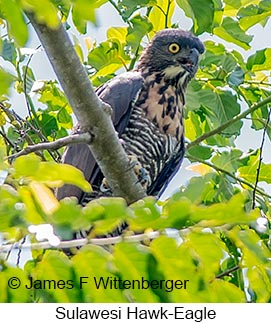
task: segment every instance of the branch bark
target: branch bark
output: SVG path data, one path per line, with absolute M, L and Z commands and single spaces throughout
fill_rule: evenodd
M 123 197 L 129 204 L 147 195 L 140 184 L 134 172 L 130 167 L 128 158 L 115 132 L 111 119 L 111 111 L 110 107 L 99 99 L 93 88 L 85 70 L 80 61 L 74 49 L 70 39 L 61 23 L 55 31 L 44 24 L 39 23 L 32 12 L 26 12 L 26 13 L 40 40 L 45 50 L 54 70 L 70 104 L 83 132 L 88 132 L 92 135 L 93 139 L 89 146 L 100 168 L 107 180 L 115 196 Z
M 34 152 L 46 150 L 56 150 L 68 145 L 72 144 L 81 143 L 90 144 L 92 139 L 90 134 L 88 133 L 82 133 L 80 134 L 75 134 L 62 138 L 59 139 L 52 142 L 44 142 L 32 145 L 30 145 L 26 147 L 22 150 L 17 153 L 11 155 L 7 157 L 9 160 L 14 158 L 18 158 L 20 156 L 29 154 Z

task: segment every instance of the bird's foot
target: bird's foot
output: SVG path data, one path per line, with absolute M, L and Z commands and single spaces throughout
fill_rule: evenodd
M 130 162 L 131 168 L 133 168 L 136 175 L 138 179 L 138 181 L 146 191 L 150 183 L 150 178 L 148 173 L 144 167 L 143 168 L 141 164 L 138 160 L 136 156 L 132 155 L 128 155 L 129 160 Z
M 105 177 L 104 177 L 100 186 L 100 190 L 102 193 L 106 193 L 111 192 L 111 190 L 108 182 Z
M 143 168 L 141 164 L 138 160 L 136 156 L 132 155 L 128 155 L 128 156 L 130 163 L 130 167 L 133 168 L 136 175 L 138 179 L 138 181 L 146 191 L 150 183 L 150 178 L 148 173 L 145 168 Z M 105 179 L 107 178 L 103 178 L 102 182 L 100 186 L 100 190 L 102 193 L 106 193 L 111 192 L 111 189 L 107 180 Z

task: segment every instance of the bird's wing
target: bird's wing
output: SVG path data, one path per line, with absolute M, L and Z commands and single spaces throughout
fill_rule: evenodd
M 96 91 L 97 94 L 102 100 L 110 105 L 113 111 L 112 120 L 115 128 L 119 135 L 122 134 L 129 120 L 131 111 L 131 104 L 136 97 L 143 84 L 143 79 L 140 73 L 136 72 L 127 72 L 115 77 L 111 80 L 100 87 Z M 102 175 L 93 156 L 89 148 L 86 144 L 73 144 L 68 146 L 63 156 L 63 162 L 74 166 L 82 171 L 86 179 L 92 184 L 96 181 L 98 176 Z M 56 196 L 59 200 L 65 197 L 74 196 L 81 200 L 82 192 L 78 187 L 71 185 L 64 185 L 56 191 Z
M 178 150 L 176 150 L 170 159 L 164 166 L 159 174 L 156 179 L 148 189 L 147 193 L 149 194 L 147 195 L 156 195 L 154 196 L 160 197 L 163 193 L 167 187 L 169 183 L 178 171 L 179 170 L 182 163 L 185 151 L 185 149 L 184 136 L 182 136 L 180 144 L 178 147 Z

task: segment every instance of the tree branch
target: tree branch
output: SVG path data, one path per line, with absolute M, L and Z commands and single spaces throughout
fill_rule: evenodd
M 76 134 L 61 138 L 52 142 L 44 142 L 32 145 L 29 145 L 19 152 L 11 155 L 6 158 L 10 159 L 17 158 L 20 156 L 29 154 L 34 152 L 46 150 L 56 150 L 65 146 L 72 144 L 81 143 L 90 144 L 92 139 L 90 134 L 88 133 L 83 133 L 79 134 Z
M 249 114 L 261 107 L 265 106 L 266 104 L 271 103 L 271 96 L 270 96 L 258 103 L 254 104 L 248 109 L 236 116 L 231 119 L 215 129 L 205 133 L 193 141 L 189 143 L 188 143 L 186 148 L 188 149 L 199 144 L 199 143 L 216 134 L 220 133 L 227 128 L 236 122 L 239 121 L 244 118 Z
M 115 196 L 123 197 L 129 204 L 147 195 L 138 180 L 133 170 L 130 166 L 128 158 L 115 132 L 111 118 L 111 110 L 108 105 L 101 101 L 95 92 L 90 82 L 86 72 L 79 59 L 75 51 L 67 33 L 61 23 L 57 29 L 53 30 L 44 24 L 38 23 L 33 13 L 27 12 L 26 13 L 38 36 L 46 52 L 61 85 L 76 116 L 82 132 L 87 132 L 91 133 L 93 140 L 89 146 L 100 168 L 107 180 Z

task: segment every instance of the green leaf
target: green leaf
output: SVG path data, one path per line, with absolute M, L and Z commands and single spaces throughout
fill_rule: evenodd
M 190 249 L 193 254 L 195 259 L 197 259 L 198 263 L 198 268 L 203 270 L 204 279 L 208 281 L 215 278 L 215 273 L 219 270 L 220 262 L 223 257 L 223 252 L 222 252 L 224 245 L 220 239 L 217 236 L 210 233 L 194 233 L 192 232 L 189 236 L 184 242 L 189 249 Z M 210 254 L 209 250 L 213 250 Z
M 188 151 L 189 155 L 191 155 L 201 159 L 205 160 L 209 159 L 212 155 L 212 151 L 213 151 L 210 147 L 204 146 L 198 145 L 200 146 L 191 147 Z
M 24 156 L 18 157 L 14 163 L 15 172 L 14 174 L 14 178 L 27 177 L 30 179 L 42 182 L 46 184 L 54 187 L 62 185 L 64 183 L 75 185 L 79 187 L 85 191 L 90 191 L 90 184 L 85 180 L 83 175 L 81 171 L 70 165 L 66 164 L 58 164 L 54 162 L 41 162 L 39 158 L 35 155 L 32 154 Z
M 132 47 L 131 48 L 133 52 L 137 52 L 136 51 L 143 37 L 147 34 L 152 30 L 152 25 L 147 18 L 143 18 L 142 16 L 138 15 L 137 15 L 130 20 L 131 25 L 128 27 L 128 31 L 126 39 L 127 39 L 127 44 Z
M 9 39 L 4 39 L 2 45 L 1 55 L 3 58 L 4 59 L 12 63 L 13 64 L 15 63 L 17 55 L 16 49 L 13 41 L 7 40 Z
M 234 86 L 238 86 L 244 82 L 244 79 L 245 73 L 243 69 L 239 67 L 236 67 L 234 71 L 232 72 L 228 78 L 228 81 L 230 85 Z
M 104 235 L 109 233 L 115 230 L 122 225 L 127 216 L 127 208 L 125 200 L 121 198 L 100 198 L 100 199 L 92 201 L 88 204 L 84 210 L 84 215 L 87 219 L 92 220 L 96 220 L 92 233 L 99 235 Z
M 232 118 L 240 113 L 240 106 L 235 95 L 234 95 L 229 91 L 222 91 L 218 89 L 213 90 L 208 87 L 204 87 L 198 91 L 193 93 L 193 101 L 188 101 L 187 104 L 189 110 L 191 105 L 193 109 L 199 109 L 201 106 L 207 120 L 210 124 L 210 128 L 214 129 L 224 123 L 232 119 Z M 234 123 L 224 130 L 223 129 L 223 134 L 228 136 L 235 135 L 239 134 L 242 124 L 242 120 Z
M 10 74 L 4 70 L 0 67 L 0 96 L 4 94 L 8 94 L 10 87 L 12 83 L 15 79 L 14 76 Z
M 174 12 L 175 6 L 175 1 L 171 1 L 167 0 L 168 1 L 161 0 L 157 0 L 155 1 L 151 1 L 150 4 L 153 4 L 152 10 L 151 10 L 149 15 L 148 16 L 149 20 L 152 24 L 153 28 L 150 34 L 151 37 L 158 31 L 165 28 L 170 28 L 172 25 L 172 17 Z
M 59 123 L 64 124 L 68 124 L 70 129 L 72 126 L 72 118 L 70 114 L 69 114 L 65 108 L 61 108 L 63 109 L 60 109 L 57 115 L 57 119 Z
M 115 246 L 114 255 L 114 259 L 115 265 L 122 280 L 129 280 L 127 281 L 137 280 L 142 281 L 142 279 L 149 281 L 148 277 L 146 264 L 149 256 L 149 252 L 145 249 L 143 247 L 139 248 L 137 244 L 133 244 L 122 243 Z M 155 294 L 153 294 L 151 288 L 144 289 L 132 288 L 125 292 L 136 302 L 157 302 L 158 300 Z
M 73 21 L 79 32 L 86 34 L 87 22 L 88 21 L 89 21 L 96 25 L 96 15 L 95 13 L 96 9 L 103 5 L 103 4 L 107 2 L 106 0 L 97 0 L 99 1 L 91 0 L 75 0 L 73 4 L 73 8 L 72 13 Z
M 25 22 L 21 8 L 21 4 L 19 1 L 15 0 L 1 0 L 0 3 L 1 11 L 7 21 L 8 21 L 9 25 L 9 30 L 10 34 L 14 37 L 15 41 L 21 46 L 24 46 L 28 38 L 28 33 L 27 26 Z
M 5 269 L 1 265 L 0 276 L 0 286 L 1 290 L 0 297 L 0 303 L 25 303 L 29 302 L 30 296 L 30 291 L 24 286 L 29 283 L 26 273 L 22 269 L 16 268 L 7 268 L 5 265 Z M 19 286 L 13 289 L 8 286 L 8 280 L 14 286 Z
M 148 228 L 149 229 L 156 229 L 161 227 L 161 215 L 158 208 L 156 204 L 156 199 L 152 197 L 147 197 L 131 205 L 131 208 L 133 212 L 129 218 L 127 220 L 131 229 L 135 231 L 141 231 Z
M 266 48 L 268 49 L 264 49 L 256 51 L 256 53 L 250 56 L 249 57 L 247 61 L 247 69 L 253 71 L 253 72 L 258 71 L 267 71 L 271 69 L 271 48 Z
M 243 29 L 242 29 L 237 21 L 230 17 L 225 17 L 222 22 L 221 26 L 214 28 L 214 34 L 229 42 L 233 43 L 247 50 L 248 49 L 250 48 L 250 42 L 252 41 L 253 37 L 254 36 L 247 35 Z
M 23 76 L 25 81 L 26 93 L 30 94 L 33 85 L 35 81 L 35 77 L 33 72 L 31 68 L 28 66 L 23 66 L 22 68 L 24 76 L 23 74 Z
M 212 299 L 212 302 L 227 303 L 242 303 L 246 302 L 246 300 L 244 292 L 239 288 L 233 284 L 230 283 L 226 281 L 220 280 L 217 279 L 212 282 L 210 286 L 209 294 L 211 299 Z
M 221 168 L 231 173 L 235 173 L 239 166 L 243 164 L 241 160 L 241 157 L 243 153 L 242 151 L 235 149 L 230 150 L 232 151 L 225 151 L 219 154 L 217 154 L 211 159 L 212 163 Z
M 34 289 L 37 299 L 41 298 L 45 302 L 75 302 L 79 299 L 80 291 L 77 287 L 77 281 L 75 281 L 74 276 L 72 265 L 71 261 L 68 258 L 63 252 L 55 251 L 46 251 L 41 261 L 37 265 L 34 269 L 32 269 L 30 274 L 37 285 L 41 283 L 48 282 L 46 283 L 52 287 Z
M 207 3 L 206 2 L 205 0 L 178 0 L 176 1 L 179 7 L 183 9 L 187 17 L 192 18 L 193 22 L 193 30 L 194 34 L 198 35 L 203 33 L 204 32 L 212 32 L 213 23 L 215 10 L 214 3 L 212 0 Z
M 257 303 L 270 303 L 271 288 L 270 279 L 270 265 L 269 268 L 263 268 L 263 266 L 261 266 L 257 265 L 247 269 L 247 277 L 249 285 L 249 289 L 255 294 L 256 294 L 256 299 Z
M 250 182 L 251 183 L 255 183 L 257 170 L 259 163 L 259 157 L 257 153 L 257 156 L 250 156 L 249 162 L 248 162 L 247 166 L 240 167 L 238 170 L 239 176 L 244 179 Z M 261 182 L 265 182 L 269 184 L 271 183 L 271 164 L 269 164 L 261 163 L 261 167 L 260 169 L 258 181 Z
M 17 228 L 24 225 L 25 224 L 24 217 L 24 208 L 17 207 L 13 207 L 16 205 L 19 206 L 21 202 L 21 200 L 17 191 L 10 186 L 5 184 L 0 186 L 0 197 L 1 201 L 0 206 L 0 232 L 4 232 L 8 231 L 11 227 L 17 227 Z
M 89 53 L 88 58 L 88 64 L 95 68 L 98 72 L 99 76 L 103 76 L 114 73 L 118 69 L 123 66 L 123 62 L 130 60 L 124 52 L 124 46 L 121 42 L 116 39 L 111 40 L 109 40 L 101 43 Z M 97 77 L 97 72 L 96 75 Z
M 114 274 L 112 268 L 112 254 L 107 251 L 103 248 L 98 246 L 89 245 L 82 248 L 72 259 L 73 267 L 74 265 L 75 278 L 77 282 L 77 289 L 80 288 L 80 277 L 86 277 L 81 280 L 88 283 L 81 283 L 80 297 L 77 301 L 88 303 L 92 302 L 102 303 L 100 302 L 115 303 L 119 303 L 128 302 L 122 290 L 109 287 L 105 288 L 101 282 L 102 278 L 104 281 L 112 279 L 118 279 L 119 277 Z
M 250 224 L 256 220 L 259 216 L 258 210 L 256 210 L 247 215 L 244 211 L 244 207 L 245 199 L 244 195 L 240 194 L 235 194 L 231 199 L 231 200 L 225 203 L 220 203 L 214 204 L 208 207 L 196 207 L 190 216 L 190 220 L 195 223 L 200 223 L 201 226 L 206 227 L 212 227 L 219 226 L 227 224 Z
M 78 231 L 82 229 L 90 229 L 90 223 L 85 217 L 82 211 L 82 209 L 77 200 L 72 198 L 64 199 L 59 202 L 59 206 L 57 210 L 53 214 L 51 218 L 51 222 L 57 235 L 58 235 L 64 240 L 74 239 L 74 232 Z
M 159 237 L 151 242 L 150 249 L 157 262 L 157 266 L 159 271 L 164 277 L 164 279 L 173 280 L 188 280 L 186 288 L 178 289 L 173 289 L 173 290 L 168 297 L 171 302 L 190 302 L 194 299 L 194 295 L 198 295 L 198 300 L 202 300 L 198 290 L 199 282 L 202 279 L 200 274 L 195 275 L 196 265 L 193 259 L 189 250 L 185 244 L 181 244 L 178 248 L 177 242 L 173 238 L 163 237 Z
M 54 133 L 57 132 L 58 128 L 57 120 L 56 120 L 55 116 L 48 114 L 45 112 L 40 112 L 39 115 L 39 122 L 41 129 L 42 127 L 43 134 L 47 137 L 53 136 Z
M 38 22 L 41 23 L 47 24 L 50 28 L 55 29 L 59 26 L 60 22 L 58 15 L 57 7 L 49 0 L 21 0 L 22 5 L 25 10 L 27 11 L 34 12 L 35 15 Z
M 258 23 L 260 23 L 264 21 L 271 16 L 271 6 L 269 1 L 261 1 L 257 7 L 254 3 L 245 7 L 241 7 L 237 14 L 239 18 L 240 25 L 242 29 L 247 30 Z M 265 3 L 267 5 L 261 5 L 261 3 Z
M 137 10 L 141 8 L 152 6 L 156 4 L 156 1 L 154 0 L 137 0 L 136 2 L 133 0 L 118 0 L 117 5 L 118 8 L 122 18 L 125 21 L 127 21 L 130 16 Z

